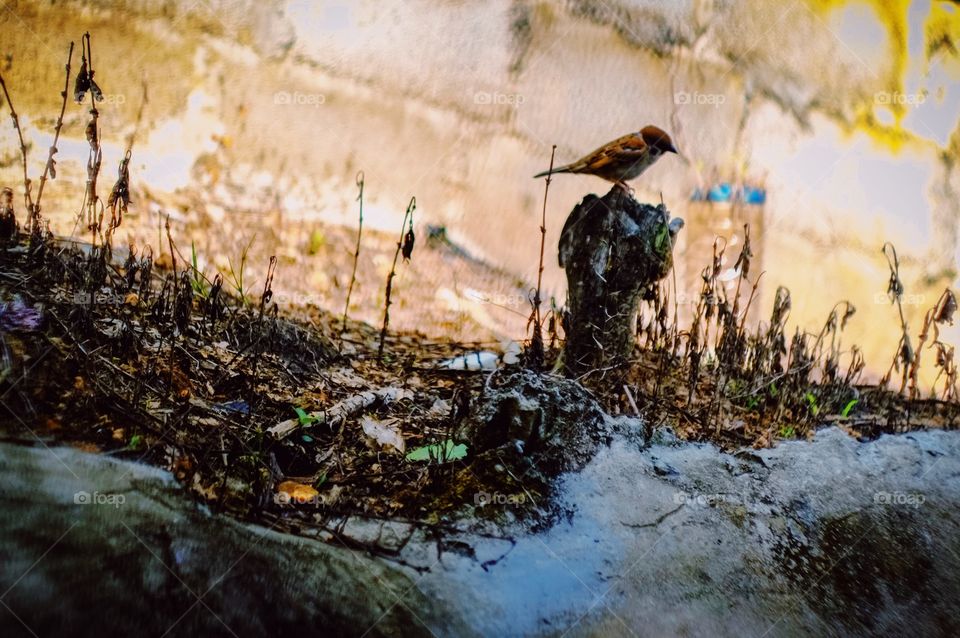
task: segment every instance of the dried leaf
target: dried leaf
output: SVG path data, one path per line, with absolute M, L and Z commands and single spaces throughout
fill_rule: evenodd
M 303 504 L 315 501 L 319 495 L 319 492 L 311 486 L 292 481 L 283 481 L 278 487 L 277 498 L 280 503 L 294 503 Z
M 402 453 L 405 451 L 405 442 L 397 426 L 399 419 L 393 418 L 380 421 L 369 417 L 362 417 L 361 424 L 363 430 L 366 435 L 374 440 L 381 446 L 390 446 Z

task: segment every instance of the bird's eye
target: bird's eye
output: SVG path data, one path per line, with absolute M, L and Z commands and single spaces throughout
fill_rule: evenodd
M 661 150 L 657 147 L 652 147 L 650 151 L 651 155 L 656 156 L 660 154 Z

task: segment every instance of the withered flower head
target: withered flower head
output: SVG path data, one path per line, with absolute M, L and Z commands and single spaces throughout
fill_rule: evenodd
M 413 227 L 413 214 L 416 209 L 416 197 L 411 197 L 404 219 L 409 219 L 409 227 L 407 232 L 404 236 L 402 242 L 401 249 L 404 260 L 408 262 L 411 257 L 414 248 L 415 238 Z
M 118 178 L 108 198 L 108 206 L 112 207 L 119 203 L 121 213 L 126 213 L 128 206 L 131 201 L 129 189 L 129 171 L 130 151 L 127 151 L 126 155 L 121 161 L 118 171 Z
M 0 196 L 0 239 L 5 240 L 10 240 L 16 237 L 19 228 L 13 208 L 13 191 L 9 188 L 4 188 Z
M 850 319 L 856 312 L 856 307 L 852 304 L 848 302 L 845 302 L 846 308 L 843 316 L 841 320 L 841 329 L 844 329 Z
M 96 101 L 101 102 L 104 100 L 104 96 L 102 90 L 93 78 L 93 74 L 91 71 L 89 78 L 89 85 L 93 96 Z
M 402 248 L 402 255 L 405 261 L 409 261 L 411 257 L 415 242 L 415 237 L 412 222 L 411 223 L 408 230 L 404 237 Z
M 96 149 L 98 143 L 98 139 L 96 121 L 94 118 L 91 118 L 85 130 L 85 135 L 88 142 L 92 148 Z
M 953 317 L 957 310 L 957 300 L 952 290 L 948 289 L 944 293 L 941 301 L 938 305 L 937 312 L 935 319 L 936 323 L 953 325 Z
M 93 61 L 90 34 L 86 32 L 82 39 L 82 61 L 80 70 L 75 80 L 74 95 L 75 101 L 78 103 L 82 102 L 87 91 L 90 90 L 95 101 L 103 101 L 104 97 L 102 91 L 94 79 Z M 89 57 L 89 69 L 88 66 L 88 55 Z
M 904 287 L 899 277 L 895 272 L 891 272 L 888 284 L 887 294 L 891 299 L 891 301 L 895 301 L 901 298 L 904 291 Z
M 908 365 L 912 363 L 914 359 L 914 351 L 909 336 L 905 334 L 903 340 L 900 353 L 900 359 L 904 365 Z
M 91 79 L 87 69 L 87 62 L 85 56 L 82 61 L 81 67 L 75 79 L 74 92 L 74 98 L 77 103 L 81 103 L 84 99 L 86 93 L 91 87 Z

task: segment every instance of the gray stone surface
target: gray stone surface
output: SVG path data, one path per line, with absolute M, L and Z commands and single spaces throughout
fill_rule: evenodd
M 367 635 L 718 636 L 948 636 L 960 634 L 960 433 L 920 432 L 860 443 L 836 429 L 826 429 L 811 442 L 787 442 L 774 449 L 725 454 L 708 445 L 681 444 L 666 435 L 644 450 L 633 436 L 618 436 L 579 472 L 562 475 L 557 504 L 566 512 L 552 528 L 533 534 L 516 525 L 515 545 L 475 535 L 458 538 L 473 550 L 437 552 L 437 543 L 423 539 L 408 543 L 402 558 L 431 569 L 425 573 L 380 562 L 345 549 L 290 537 L 207 513 L 189 501 L 165 472 L 69 450 L 0 446 L 0 627 L 4 636 L 28 635 L 17 616 L 37 635 L 160 635 L 179 619 L 169 635 L 276 635 L 298 630 L 305 635 Z M 74 504 L 74 494 L 82 489 L 106 498 L 123 494 L 123 504 Z
M 788 442 L 770 450 L 725 454 L 707 445 L 655 445 L 644 451 L 622 439 L 603 449 L 581 472 L 566 476 L 560 503 L 573 514 L 542 534 L 522 536 L 506 558 L 485 570 L 469 559 L 448 562 L 417 581 L 422 590 L 458 610 L 468 624 L 484 635 L 714 636 L 947 636 L 960 634 L 960 456 L 958 432 L 921 432 L 860 443 L 833 428 L 821 431 L 813 442 Z M 503 552 L 502 543 L 477 541 L 476 552 L 481 562 Z
M 147 466 L 61 448 L 26 447 L 0 443 L 0 634 L 5 638 L 24 636 L 255 636 L 428 635 L 423 622 L 446 633 L 444 615 L 433 614 L 433 605 L 415 590 L 406 576 L 357 552 L 281 534 L 207 513 L 188 498 L 167 473 Z M 87 503 L 76 503 L 78 493 L 88 493 Z

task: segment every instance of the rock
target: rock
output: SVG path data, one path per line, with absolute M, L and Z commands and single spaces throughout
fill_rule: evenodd
M 651 438 L 651 443 L 655 445 L 666 446 L 680 445 L 681 441 L 674 430 L 668 426 L 664 425 L 656 428 L 653 432 Z
M 483 635 L 658 636 L 793 636 L 958 635 L 960 623 L 960 432 L 918 432 L 861 443 L 832 428 L 821 431 L 813 441 L 790 442 L 756 453 L 764 463 L 743 460 L 708 445 L 683 443 L 640 450 L 636 444 L 616 437 L 577 473 L 563 475 L 556 499 L 571 515 L 541 533 L 521 535 L 508 555 L 485 571 L 467 562 L 432 571 L 420 581 L 421 590 L 451 605 L 468 628 Z M 479 538 L 469 541 L 478 555 L 490 555 L 497 545 Z M 661 477 L 660 463 L 677 470 Z
M 32 448 L 0 443 L 0 593 L 0 633 L 4 636 L 54 635 L 75 636 L 185 635 L 197 636 L 358 635 L 370 627 L 370 635 L 430 635 L 422 622 L 445 634 L 452 631 L 439 608 L 416 589 L 414 582 L 388 565 L 363 554 L 210 514 L 187 498 L 169 474 L 158 469 L 63 448 Z
M 534 457 L 537 467 L 548 476 L 581 468 L 609 438 L 613 431 L 613 422 L 584 388 L 575 382 L 554 375 L 538 373 L 518 367 L 505 369 L 495 374 L 486 392 L 480 397 L 476 411 L 469 424 L 471 444 L 479 451 L 519 445 L 523 454 Z
M 960 624 L 960 432 L 916 432 L 859 443 L 836 428 L 822 429 L 812 441 L 794 441 L 744 455 L 727 454 L 710 445 L 674 442 L 643 448 L 631 433 L 620 434 L 584 393 L 562 379 L 517 371 L 491 385 L 485 410 L 516 406 L 505 432 L 541 431 L 536 448 L 574 469 L 558 475 L 554 500 L 568 515 L 533 533 L 521 520 L 504 528 L 474 520 L 476 530 L 441 539 L 425 532 L 404 543 L 409 527 L 354 524 L 351 532 L 397 550 L 406 568 L 339 547 L 285 535 L 211 514 L 190 501 L 166 471 L 58 447 L 51 450 L 0 444 L 0 592 L 0 628 L 5 636 L 29 635 L 13 613 L 37 635 L 160 635 L 176 622 L 172 635 L 355 635 L 372 626 L 371 635 L 601 635 L 792 636 L 959 635 Z M 577 411 L 608 438 L 573 440 L 589 453 L 564 456 L 550 450 L 552 434 L 572 426 Z M 539 393 L 547 401 L 567 400 L 552 415 L 536 399 Z M 511 508 L 510 499 L 491 499 L 483 508 Z
M 674 467 L 669 464 L 656 459 L 654 459 L 653 466 L 654 471 L 657 475 L 662 476 L 666 476 L 677 475 L 678 471 Z

